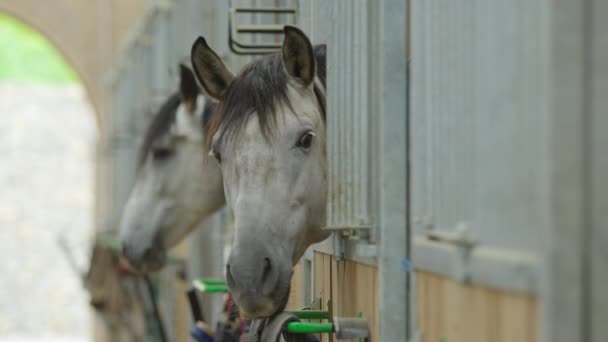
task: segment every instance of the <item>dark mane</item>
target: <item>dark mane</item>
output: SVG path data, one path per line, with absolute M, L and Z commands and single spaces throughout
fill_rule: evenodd
M 268 138 L 276 120 L 276 108 L 283 106 L 291 107 L 287 92 L 287 85 L 288 77 L 285 71 L 280 52 L 253 61 L 247 65 L 242 70 L 225 90 L 212 116 L 207 137 L 207 145 L 211 144 L 211 137 L 221 128 L 220 140 L 238 131 L 254 113 L 257 113 L 262 133 Z M 324 86 L 326 78 L 326 45 L 318 45 L 313 48 L 316 61 L 316 74 Z M 315 94 L 320 103 L 323 119 L 325 119 L 325 99 L 322 91 L 315 85 Z
M 144 164 L 146 157 L 150 151 L 155 141 L 166 134 L 176 119 L 177 110 L 182 102 L 180 94 L 177 92 L 173 94 L 163 103 L 158 112 L 154 117 L 147 130 L 143 141 L 139 151 L 138 162 L 138 167 Z M 205 131 L 208 126 L 209 119 L 216 105 L 207 97 L 205 103 L 203 110 L 202 117 L 201 129 Z

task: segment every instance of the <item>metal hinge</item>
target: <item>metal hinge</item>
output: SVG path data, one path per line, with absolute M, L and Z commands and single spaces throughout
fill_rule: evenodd
M 466 250 L 470 250 L 474 248 L 477 243 L 472 237 L 469 227 L 463 223 L 459 223 L 453 230 L 449 231 L 444 231 L 432 229 L 428 229 L 424 234 L 426 238 L 432 241 L 444 243 L 452 245 Z
M 423 234 L 426 239 L 431 242 L 443 244 L 456 248 L 459 252 L 459 267 L 453 270 L 459 274 L 458 279 L 464 283 L 469 283 L 471 279 L 471 272 L 470 268 L 472 255 L 475 248 L 478 244 L 478 242 L 472 235 L 471 229 L 464 223 L 459 223 L 453 230 L 447 231 L 434 229 L 429 225 Z
M 324 230 L 334 232 L 333 245 L 334 257 L 339 260 L 343 258 L 345 249 L 345 240 L 364 241 L 370 242 L 371 232 L 376 226 L 371 225 L 346 225 L 342 226 L 328 226 L 323 228 Z M 364 252 L 366 257 L 376 257 L 376 252 L 375 245 L 369 245 L 369 248 L 362 247 L 358 248 L 359 252 Z

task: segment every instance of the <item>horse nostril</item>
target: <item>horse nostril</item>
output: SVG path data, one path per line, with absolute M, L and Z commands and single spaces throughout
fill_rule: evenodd
M 143 254 L 142 257 L 143 260 L 151 260 L 153 259 L 155 255 L 155 251 L 153 247 L 150 247 L 146 249 Z
M 265 284 L 271 274 L 271 262 L 269 258 L 267 257 L 265 258 L 264 259 L 264 263 L 262 275 L 262 282 Z
M 264 258 L 264 263 L 262 273 L 261 283 L 262 287 L 262 293 L 265 295 L 269 295 L 275 291 L 277 284 L 279 280 L 279 273 L 273 266 L 270 258 Z

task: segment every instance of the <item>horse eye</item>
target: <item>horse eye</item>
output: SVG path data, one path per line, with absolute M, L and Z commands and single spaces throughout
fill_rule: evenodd
M 173 154 L 173 151 L 171 149 L 164 147 L 157 147 L 159 148 L 154 148 L 152 152 L 153 158 L 156 160 L 161 160 L 165 159 L 169 157 Z
M 296 145 L 297 147 L 306 149 L 310 148 L 314 136 L 315 136 L 314 132 L 310 131 L 309 131 L 305 133 L 299 138 L 299 139 Z

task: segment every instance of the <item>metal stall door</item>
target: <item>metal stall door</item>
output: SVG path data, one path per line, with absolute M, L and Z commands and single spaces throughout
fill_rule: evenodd
M 303 261 L 302 269 L 304 285 L 313 290 L 309 299 L 317 299 L 323 307 L 330 299 L 333 316 L 363 316 L 371 320 L 372 339 L 386 341 L 404 341 L 408 339 L 407 271 L 402 267 L 407 262 L 406 197 L 406 141 L 407 136 L 406 113 L 407 103 L 406 80 L 406 32 L 407 14 L 406 1 L 377 1 L 360 1 L 338 2 L 315 1 L 302 2 L 300 22 L 314 44 L 327 43 L 327 107 L 328 205 L 327 228 L 334 231 L 334 236 L 322 243 L 315 245 Z
M 411 222 L 413 229 L 413 260 L 416 270 L 417 325 L 424 341 L 536 341 L 538 337 L 538 292 L 543 243 L 542 234 L 548 223 L 548 176 L 549 166 L 547 155 L 550 125 L 546 103 L 548 74 L 546 68 L 548 29 L 546 1 L 507 1 L 412 1 L 411 118 Z

